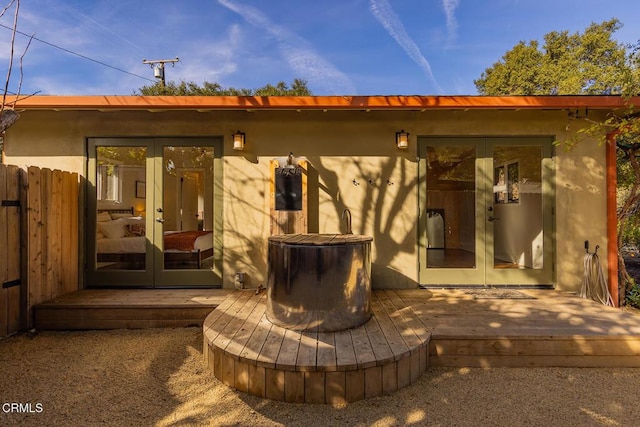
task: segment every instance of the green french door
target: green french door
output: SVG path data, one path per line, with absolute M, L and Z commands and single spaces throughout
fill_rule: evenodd
M 420 163 L 419 281 L 424 285 L 470 286 L 517 285 L 554 285 L 553 249 L 553 213 L 552 138 L 534 137 L 469 138 L 461 137 L 425 137 L 419 139 Z
M 89 138 L 87 144 L 87 194 L 86 273 L 88 287 L 208 287 L 222 285 L 222 189 L 222 138 Z

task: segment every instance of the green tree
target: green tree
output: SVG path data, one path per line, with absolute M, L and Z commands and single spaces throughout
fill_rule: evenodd
M 631 72 L 628 47 L 614 40 L 611 36 L 623 26 L 616 18 L 599 24 L 593 23 L 582 33 L 571 34 L 567 31 L 547 33 L 544 37 L 544 43 L 541 50 L 537 41 L 526 43 L 522 41 L 504 55 L 502 59 L 484 71 L 479 79 L 473 81 L 480 95 L 555 95 L 578 94 L 622 94 Z
M 220 84 L 204 81 L 202 85 L 192 82 L 181 81 L 177 83 L 172 80 L 165 85 L 160 82 L 140 88 L 135 95 L 154 96 L 164 95 L 183 96 L 308 96 L 312 94 L 305 80 L 299 79 L 294 79 L 290 86 L 283 81 L 278 82 L 275 86 L 270 84 L 256 89 L 236 88 L 224 88 Z
M 623 26 L 616 18 L 598 24 L 593 22 L 583 33 L 570 34 L 566 31 L 549 33 L 544 36 L 544 43 L 541 50 L 537 41 L 521 42 L 509 51 L 497 62 L 483 72 L 480 78 L 474 81 L 480 95 L 621 95 L 627 100 L 627 108 L 623 113 L 613 112 L 602 121 L 569 117 L 569 120 L 585 120 L 589 121 L 571 139 L 564 142 L 570 145 L 579 142 L 585 135 L 602 142 L 607 141 L 607 135 L 615 135 L 618 163 L 618 188 L 619 204 L 617 213 L 618 225 L 618 248 L 622 247 L 626 239 L 636 234 L 640 236 L 640 230 L 633 230 L 640 221 L 640 114 L 636 113 L 630 101 L 630 96 L 640 94 L 640 41 L 635 45 L 625 45 L 614 40 L 612 35 Z M 619 268 L 624 286 L 620 296 L 624 303 L 625 295 L 640 295 L 640 290 L 628 273 L 621 253 L 619 253 Z

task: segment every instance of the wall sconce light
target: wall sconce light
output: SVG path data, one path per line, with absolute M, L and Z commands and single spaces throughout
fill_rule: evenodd
M 404 129 L 403 128 L 400 132 L 396 132 L 396 144 L 399 150 L 400 149 L 407 149 L 408 147 L 408 143 L 409 133 L 404 131 Z
M 245 133 L 238 131 L 232 135 L 233 139 L 233 149 L 236 150 L 244 150 L 245 142 Z

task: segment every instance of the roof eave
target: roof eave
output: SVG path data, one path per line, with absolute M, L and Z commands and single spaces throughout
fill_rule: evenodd
M 5 105 L 15 105 L 15 109 L 26 110 L 146 110 L 150 111 L 179 110 L 197 110 L 201 111 L 214 110 L 420 110 L 483 109 L 571 109 L 580 108 L 603 109 L 616 109 L 640 104 L 640 96 L 629 99 L 618 96 L 299 96 L 266 97 L 258 96 L 95 96 L 45 96 L 26 96 L 19 99 L 8 97 Z

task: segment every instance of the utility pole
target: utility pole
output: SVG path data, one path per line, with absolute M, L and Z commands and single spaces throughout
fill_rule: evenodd
M 165 72 L 164 74 L 165 63 L 172 63 L 172 66 L 174 66 L 176 62 L 179 62 L 179 58 L 177 56 L 175 59 L 161 60 L 149 60 L 143 59 L 143 64 L 149 64 L 154 71 L 154 76 L 156 79 L 160 79 L 163 87 L 165 86 Z

